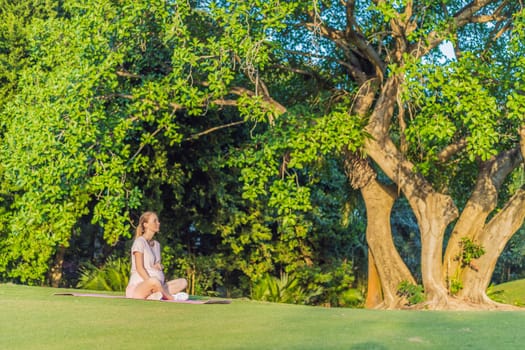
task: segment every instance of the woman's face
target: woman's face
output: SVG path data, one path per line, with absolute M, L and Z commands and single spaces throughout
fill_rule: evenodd
M 151 215 L 150 215 L 148 219 L 144 224 L 144 226 L 145 232 L 149 232 L 148 231 L 154 234 L 158 232 L 160 228 L 160 222 L 157 216 L 158 215 L 153 214 Z

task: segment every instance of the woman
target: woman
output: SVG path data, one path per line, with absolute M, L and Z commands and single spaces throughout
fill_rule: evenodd
M 145 212 L 140 217 L 131 251 L 131 273 L 129 282 L 126 291 L 126 297 L 130 298 L 143 299 L 184 300 L 188 298 L 187 293 L 179 293 L 187 287 L 187 281 L 183 278 L 172 280 L 165 283 L 165 277 L 162 270 L 161 259 L 161 251 L 159 242 L 153 239 L 155 235 L 159 231 L 160 225 L 157 214 L 153 212 Z

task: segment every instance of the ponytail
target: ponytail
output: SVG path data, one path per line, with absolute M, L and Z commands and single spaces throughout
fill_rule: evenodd
M 135 235 L 135 239 L 142 236 L 144 233 L 144 223 L 148 221 L 150 216 L 152 215 L 156 215 L 156 213 L 151 211 L 146 211 L 140 216 L 139 221 L 137 226 Z

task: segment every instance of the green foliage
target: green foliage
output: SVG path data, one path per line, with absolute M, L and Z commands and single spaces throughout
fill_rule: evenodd
M 244 85 L 257 80 L 270 61 L 271 51 L 266 41 L 284 27 L 284 20 L 295 8 L 296 4 L 277 1 L 249 4 L 237 0 L 226 6 L 212 2 L 205 11 L 189 2 L 135 1 L 124 4 L 107 0 L 98 0 L 90 4 L 73 0 L 46 9 L 41 17 L 33 14 L 40 13 L 27 2 L 19 7 L 3 6 L 2 15 L 13 20 L 6 25 L 6 37 L 22 49 L 10 52 L 13 62 L 20 58 L 16 78 L 8 77 L 9 81 L 17 83 L 16 95 L 3 110 L 2 119 L 6 134 L 0 155 L 5 165 L 4 191 L 13 201 L 4 217 L 6 237 L 0 244 L 5 254 L 0 261 L 0 275 L 32 283 L 41 283 L 58 246 L 68 246 L 73 231 L 77 229 L 81 218 L 88 217 L 102 229 L 106 245 L 114 245 L 122 238 L 129 238 L 129 218 L 140 208 L 180 208 L 187 192 L 184 186 L 204 166 L 193 158 L 189 166 L 182 165 L 182 149 L 177 149 L 185 136 L 202 131 L 204 114 L 212 126 L 222 122 L 223 115 L 215 114 L 234 83 Z M 237 111 L 230 118 L 240 117 L 259 122 L 275 119 L 277 114 L 259 95 L 243 94 L 237 101 Z M 207 221 L 194 212 L 178 225 L 188 227 Z M 256 220 L 253 225 L 265 241 L 271 236 L 264 224 Z M 172 192 L 176 199 L 166 204 L 166 189 Z M 216 142 L 217 152 L 223 152 L 226 147 Z M 303 201 L 308 192 L 298 192 L 298 198 Z M 17 18 L 28 19 L 20 24 L 13 22 Z M 265 216 L 249 209 L 257 217 Z M 240 244 L 231 241 L 234 250 Z M 244 261 L 248 269 L 251 261 Z
M 322 262 L 326 265 L 333 265 L 329 261 L 343 260 L 349 256 L 360 262 L 359 268 L 364 268 L 364 258 L 366 251 L 363 234 L 365 229 L 364 214 L 360 212 L 354 196 L 348 190 L 348 182 L 339 164 L 334 158 L 325 158 L 312 163 L 286 177 L 282 180 L 278 179 L 267 185 L 272 192 L 271 197 L 258 196 L 251 205 L 259 210 L 253 212 L 235 211 L 221 231 L 224 243 L 230 244 L 235 259 L 231 266 L 236 265 L 252 280 L 256 280 L 266 272 L 274 271 L 280 269 L 289 273 L 296 273 L 310 266 L 311 271 L 317 271 L 316 267 Z M 301 284 L 305 286 L 313 279 L 301 279 Z M 349 275 L 354 274 L 348 269 Z
M 389 126 L 392 138 L 398 143 L 406 135 L 408 159 L 441 190 L 464 199 L 478 165 L 517 142 L 514 130 L 522 123 L 524 107 L 523 13 L 514 17 L 513 34 L 492 41 L 480 24 L 456 31 L 442 7 L 455 14 L 464 4 L 459 1 L 421 1 L 411 4 L 413 16 L 403 39 L 390 36 L 392 23 L 399 25 L 408 1 L 356 2 L 352 8 L 355 22 L 348 26 L 344 3 L 333 1 L 165 1 L 161 0 L 27 1 L 0 0 L 0 201 L 0 278 L 36 284 L 43 282 L 59 246 L 78 252 L 81 242 L 90 242 L 89 252 L 83 252 L 82 259 L 120 249 L 120 240 L 128 239 L 140 210 L 157 210 L 161 216 L 169 272 L 188 276 L 196 293 L 210 294 L 227 284 L 226 276 L 260 283 L 273 271 L 285 271 L 289 279 L 263 282 L 294 290 L 312 302 L 346 305 L 358 303 L 360 299 L 351 295 L 354 273 L 364 269 L 366 219 L 356 193 L 349 189 L 340 162 L 342 151 L 359 151 L 366 139 L 366 118 L 350 114 L 358 97 L 378 73 L 362 72 L 367 84 L 361 86 L 354 72 L 357 66 L 371 66 L 370 56 L 389 67 L 384 76 L 398 74 L 405 82 L 405 90 L 396 102 L 408 112 L 407 127 Z M 430 32 L 435 40 L 469 38 L 460 44 L 468 49 L 459 60 L 439 61 L 436 51 L 419 60 L 410 52 L 392 54 L 393 44 L 424 49 Z M 410 228 L 399 239 L 411 267 L 417 267 L 412 254 L 418 250 L 417 232 L 408 218 L 398 226 Z M 438 162 L 441 150 L 464 139 L 467 146 L 448 164 Z M 366 50 L 352 44 L 340 28 L 358 29 Z M 471 251 L 463 259 L 469 265 L 477 252 Z M 307 291 L 323 290 L 322 294 L 309 298 Z M 352 258 L 352 266 L 335 263 Z
M 130 269 L 131 268 L 129 259 L 110 256 L 100 268 L 90 263 L 88 263 L 81 267 L 79 280 L 76 288 L 104 291 L 125 291 L 129 279 Z
M 313 298 L 322 293 L 322 289 L 320 288 L 313 290 L 306 290 L 300 285 L 299 280 L 296 276 L 286 273 L 282 273 L 279 278 L 266 274 L 254 282 L 252 289 L 251 298 L 254 300 L 260 300 L 264 301 L 285 303 L 304 304 L 308 304 Z
M 103 227 L 105 240 L 111 245 L 128 232 L 127 210 L 136 207 L 140 194 L 125 181 L 130 148 L 125 142 L 129 120 L 113 108 L 108 108 L 104 94 L 117 85 L 117 75 L 109 71 L 121 63 L 121 55 L 109 45 L 114 27 L 103 22 L 105 17 L 114 18 L 114 9 L 108 4 L 90 7 L 83 16 L 78 16 L 76 2 L 69 2 L 67 8 L 56 8 L 65 11 L 45 19 L 32 18 L 25 27 L 27 58 L 27 64 L 20 68 L 17 94 L 3 110 L 2 118 L 5 131 L 0 157 L 6 166 L 3 175 L 6 191 L 13 195 L 8 226 L 8 237 L 2 243 L 6 253 L 0 267 L 0 273 L 28 282 L 41 281 L 57 247 L 68 246 L 70 237 L 80 218 L 90 213 L 94 222 Z M 96 34 L 89 32 L 95 27 L 100 29 Z M 70 10 L 67 17 L 61 16 Z
M 348 198 L 335 192 L 323 196 L 321 192 L 329 188 L 330 176 L 341 175 L 336 180 L 339 187 L 333 182 L 333 189 L 347 186 L 345 177 L 341 173 L 340 165 L 333 161 L 333 155 L 341 151 L 344 145 L 357 148 L 363 141 L 364 136 L 360 130 L 364 120 L 344 114 L 342 104 L 332 106 L 333 110 L 325 115 L 311 110 L 303 106 L 298 106 L 279 117 L 275 126 L 255 136 L 255 143 L 247 146 L 239 153 L 235 152 L 228 161 L 229 167 L 242 169 L 240 179 L 243 184 L 243 196 L 253 208 L 259 208 L 251 213 L 243 211 L 234 213 L 251 221 L 258 220 L 263 226 L 256 225 L 241 236 L 230 236 L 231 229 L 222 233 L 228 242 L 232 239 L 232 247 L 235 255 L 243 250 L 242 246 L 258 247 L 257 258 L 253 256 L 248 259 L 241 259 L 249 262 L 243 271 L 253 279 L 259 278 L 264 272 L 272 270 L 273 261 L 278 264 L 285 264 L 285 271 L 294 271 L 306 264 L 313 257 L 312 246 L 308 243 L 319 229 L 314 227 L 313 222 L 323 222 L 323 216 L 328 215 L 329 207 L 335 210 L 339 218 L 329 222 L 334 226 L 326 225 L 327 234 L 331 231 L 344 232 L 341 228 L 343 208 Z M 261 261 L 261 269 L 255 270 L 255 263 Z M 311 205 L 314 200 L 319 200 L 316 206 Z
M 311 300 L 309 304 L 336 307 L 362 307 L 364 300 L 363 293 L 355 287 L 356 281 L 353 265 L 344 259 L 343 261 L 337 261 L 331 264 L 326 264 L 321 267 L 305 267 L 299 270 L 297 274 L 299 279 L 306 290 L 318 290 L 321 292 Z
M 456 257 L 460 262 L 461 267 L 469 267 L 473 269 L 477 269 L 475 265 L 473 264 L 473 260 L 477 259 L 485 254 L 485 250 L 482 245 L 477 244 L 467 237 L 463 237 L 459 243 L 461 247 L 461 251 L 460 255 Z
M 179 258 L 176 259 L 175 264 L 177 266 L 173 278 L 184 276 L 188 282 L 188 288 L 187 290 L 190 295 L 197 295 L 218 296 L 218 289 L 223 286 L 223 275 L 222 273 L 225 269 L 225 259 L 221 255 L 217 254 L 216 255 L 206 256 L 200 256 L 190 255 Z
M 354 287 L 355 278 L 351 263 L 344 261 L 337 264 L 336 263 L 319 267 L 304 267 L 292 273 L 281 273 L 280 278 L 273 276 L 268 273 L 257 279 L 252 283 L 251 292 L 251 298 L 255 300 L 261 300 L 275 302 L 328 306 L 335 307 L 361 307 L 364 301 L 363 294 Z
M 415 285 L 407 281 L 401 281 L 398 287 L 397 294 L 402 297 L 406 298 L 408 305 L 414 305 L 423 302 L 425 298 L 423 287 L 420 285 Z
M 407 140 L 415 147 L 414 154 L 418 156 L 417 161 L 421 163 L 420 168 L 427 175 L 437 159 L 437 154 L 454 139 L 465 138 L 467 145 L 465 155 L 468 160 L 473 161 L 477 158 L 485 160 L 496 154 L 499 138 L 498 119 L 503 117 L 499 105 L 498 97 L 494 96 L 494 90 L 499 88 L 496 82 L 501 73 L 498 69 L 479 68 L 477 56 L 466 53 L 460 61 L 446 66 L 438 65 L 422 65 L 417 63 L 407 71 L 409 78 L 406 90 L 407 94 L 405 98 L 415 104 L 418 112 L 406 131 Z M 492 82 L 496 85 L 489 86 Z
M 449 285 L 449 291 L 452 295 L 456 295 L 463 287 L 463 284 L 460 278 L 462 270 L 467 267 L 477 271 L 477 267 L 472 261 L 482 256 L 485 252 L 484 248 L 467 237 L 463 237 L 459 243 L 461 250 L 459 254 L 454 258 L 460 262 L 460 266 L 455 273 L 455 277 L 448 281 Z
M 463 283 L 460 281 L 462 280 L 456 279 L 455 278 L 450 281 L 449 291 L 451 295 L 455 295 L 460 292 L 459 291 L 463 289 Z

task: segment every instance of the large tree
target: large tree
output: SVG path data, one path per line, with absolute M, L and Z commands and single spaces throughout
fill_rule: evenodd
M 360 100 L 372 102 L 366 109 L 370 114 L 366 129 L 372 136 L 365 141 L 364 151 L 397 186 L 411 206 L 419 224 L 422 245 L 421 254 L 421 274 L 428 307 L 463 307 L 470 303 L 496 307 L 485 294 L 498 257 L 509 239 L 523 223 L 523 191 L 518 187 L 514 193 L 507 194 L 504 185 L 508 175 L 522 164 L 521 141 L 521 119 L 520 76 L 523 70 L 520 42 L 522 37 L 520 6 L 514 2 L 498 1 L 448 1 L 439 6 L 411 1 L 400 7 L 378 3 L 391 16 L 387 22 L 391 37 L 389 59 L 373 63 L 378 76 L 387 75 L 374 92 L 374 100 L 364 94 L 356 99 L 357 106 Z M 377 270 L 377 277 L 383 286 L 383 307 L 395 307 L 398 302 L 392 289 L 400 282 L 411 279 L 388 240 L 378 240 L 375 245 L 369 239 L 371 260 Z M 361 187 L 368 210 L 388 214 L 390 209 L 389 201 L 378 199 L 391 197 L 375 179 Z M 455 46 L 456 60 L 432 62 L 424 57 L 448 37 Z M 446 230 L 453 223 L 444 256 L 442 250 Z M 382 230 L 371 231 L 369 226 L 369 238 Z M 462 199 L 466 192 L 470 192 L 467 202 Z M 498 202 L 498 194 L 504 194 L 503 201 Z M 466 170 L 473 181 L 469 184 Z M 385 69 L 388 64 L 393 70 Z
M 286 27 L 268 33 L 268 47 L 275 49 L 271 65 L 250 71 L 254 88 L 265 101 L 272 102 L 272 76 L 268 68 L 301 76 L 315 86 L 310 90 L 303 88 L 295 102 L 290 94 L 275 99 L 281 101 L 276 110 L 287 110 L 278 123 L 270 114 L 268 122 L 281 131 L 269 130 L 276 139 L 274 151 L 284 153 L 281 168 L 299 169 L 317 156 L 335 151 L 344 159 L 350 182 L 361 191 L 366 204 L 368 221 L 367 236 L 369 247 L 369 290 L 367 303 L 369 307 L 397 308 L 405 304 L 398 289 L 400 285 L 418 283 L 396 251 L 390 225 L 391 209 L 400 195 L 408 202 L 418 223 L 421 242 L 421 273 L 426 301 L 422 305 L 428 308 L 502 307 L 492 301 L 485 295 L 498 257 L 508 241 L 521 225 L 525 216 L 524 193 L 519 185 L 511 192 L 509 176 L 522 165 L 523 73 L 523 12 L 520 4 L 513 1 L 408 1 L 300 1 L 289 3 L 293 8 L 285 21 Z M 272 16 L 264 11 L 269 2 L 258 2 L 248 17 L 256 21 L 263 21 Z M 447 42 L 455 49 L 447 56 L 442 53 Z M 242 5 L 230 2 L 230 11 L 235 12 Z M 363 139 L 352 133 L 361 125 Z M 259 173 L 257 178 L 273 181 Z M 290 176 L 297 177 L 297 173 L 289 171 Z M 386 182 L 375 175 L 386 176 Z M 250 182 L 256 176 L 244 179 Z

